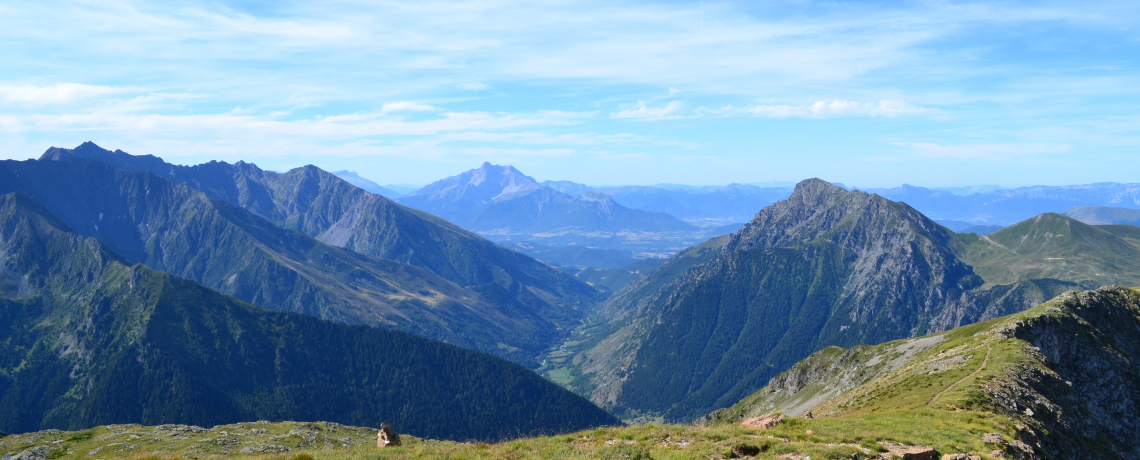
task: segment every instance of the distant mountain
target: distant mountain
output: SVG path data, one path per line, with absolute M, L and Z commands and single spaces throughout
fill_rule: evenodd
M 1134 209 L 1140 207 L 1140 184 L 1097 183 L 1084 185 L 1058 186 L 1038 186 L 988 191 L 963 196 L 947 191 L 940 191 L 907 185 L 890 189 L 866 189 L 865 191 L 878 194 L 891 200 L 904 202 L 933 219 L 963 221 L 981 225 L 1009 225 L 1039 214 L 1050 212 L 1059 213 L 1071 208 L 1081 206 L 1110 206 Z
M 438 181 L 410 194 L 397 199 L 401 204 L 433 213 L 471 230 L 501 233 L 532 233 L 570 231 L 590 232 L 597 231 L 610 232 L 627 231 L 640 232 L 695 231 L 695 227 L 669 215 L 627 208 L 617 203 L 610 197 L 596 191 L 586 191 L 575 197 L 541 185 L 511 166 L 501 166 L 484 163 L 481 167 Z
M 990 283 L 1005 284 L 1040 278 L 1053 278 L 1079 282 L 1088 281 L 1100 285 L 1113 285 L 1140 286 L 1140 248 L 1104 228 L 1087 225 L 1073 218 L 1054 213 L 1045 213 L 982 237 L 965 236 L 961 237 L 967 244 L 961 259 L 973 267 L 976 273 Z
M 369 192 L 391 198 L 402 195 L 402 193 L 386 188 L 370 180 L 366 179 L 351 171 L 343 170 L 331 173 L 355 186 Z
M 49 148 L 40 161 L 58 161 L 70 158 L 83 158 L 120 166 L 127 171 L 145 171 L 200 191 L 210 198 L 249 211 L 279 227 L 298 231 L 321 242 L 375 258 L 386 259 L 426 269 L 504 308 L 515 309 L 519 318 L 537 316 L 554 327 L 518 327 L 486 317 L 485 321 L 492 321 L 519 332 L 518 339 L 499 345 L 492 343 L 498 335 L 467 331 L 450 326 L 438 329 L 438 334 L 479 336 L 491 346 L 521 362 L 531 362 L 521 358 L 532 346 L 524 343 L 543 343 L 573 327 L 585 313 L 587 307 L 603 297 L 602 293 L 570 275 L 526 256 L 506 249 L 430 214 L 401 206 L 381 196 L 369 193 L 311 165 L 280 174 L 263 170 L 252 164 L 215 162 L 194 166 L 170 165 L 153 156 L 134 156 L 121 151 L 108 151 L 88 142 L 74 149 Z M 431 325 L 439 322 L 416 320 L 416 324 Z
M 665 259 L 650 258 L 639 261 L 623 267 L 609 269 L 590 267 L 579 269 L 570 269 L 566 271 L 574 273 L 576 277 L 589 283 L 593 286 L 610 291 L 617 291 L 632 282 L 652 272 L 664 263 Z
M 992 233 L 1002 229 L 1003 227 L 999 225 L 974 225 L 965 228 L 958 233 L 973 233 L 979 235 L 988 235 Z
M 817 179 L 801 182 L 789 198 L 762 209 L 750 223 L 724 241 L 723 247 L 697 259 L 682 252 L 675 257 L 695 264 L 667 263 L 657 270 L 670 275 L 649 274 L 614 295 L 595 312 L 616 326 L 580 340 L 595 343 L 575 358 L 582 376 L 572 384 L 597 402 L 626 416 L 660 416 L 667 420 L 686 420 L 719 407 L 724 407 L 762 386 L 768 379 L 817 350 L 830 345 L 850 346 L 862 343 L 875 343 L 940 331 L 1026 309 L 1078 284 L 1074 282 L 1045 279 L 984 288 L 984 282 L 957 254 L 965 244 L 958 235 L 928 219 L 910 206 L 863 192 L 850 192 Z
M 1007 436 L 987 435 L 986 446 L 1007 458 L 1140 458 L 1140 441 L 1134 429 L 1140 421 L 1140 335 L 1140 293 L 1132 289 L 1113 287 L 1083 292 L 1069 292 L 1026 312 L 925 337 L 896 341 L 874 346 L 861 345 L 848 349 L 829 346 L 770 380 L 765 387 L 728 408 L 717 411 L 701 419 L 699 424 L 736 424 L 748 418 L 776 412 L 795 417 L 813 411 L 814 417 L 842 427 L 845 436 L 870 434 L 884 428 L 923 425 L 923 431 L 939 433 L 941 453 L 965 452 L 961 445 L 972 441 L 947 434 L 972 419 L 1010 426 Z M 975 445 L 989 429 L 968 434 Z M 946 428 L 934 428 L 919 420 L 936 420 Z
M 256 420 L 327 420 L 366 426 L 393 423 L 404 432 L 432 438 L 488 440 L 571 431 L 617 422 L 602 410 L 517 365 L 489 355 L 390 330 L 328 322 L 304 315 L 263 310 L 169 274 L 126 262 L 96 239 L 75 234 L 33 199 L 17 194 L 0 195 L 0 430 L 16 433 L 52 428 L 76 430 L 102 424 L 123 423 L 212 425 Z
M 586 191 L 594 190 L 593 188 L 584 184 L 574 183 L 576 182 L 562 180 L 560 181 L 547 180 L 540 183 L 540 185 L 553 189 L 565 194 L 575 197 Z
M 1061 213 L 1090 225 L 1140 225 L 1140 209 L 1135 209 L 1100 206 L 1083 206 L 1071 208 Z
M 537 308 L 486 288 L 467 288 L 446 280 L 426 269 L 384 259 L 372 258 L 323 243 L 296 231 L 284 230 L 246 211 L 207 197 L 204 193 L 146 172 L 129 172 L 83 158 L 63 157 L 53 161 L 0 161 L 0 193 L 18 192 L 39 199 L 52 213 L 78 233 L 98 238 L 129 261 L 172 273 L 265 308 L 298 312 L 338 321 L 387 326 L 460 345 L 495 353 L 532 366 L 534 357 L 562 335 L 557 326 Z

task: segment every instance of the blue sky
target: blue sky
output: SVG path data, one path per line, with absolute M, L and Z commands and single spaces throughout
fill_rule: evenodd
M 331 170 L 348 169 L 381 183 L 424 183 L 490 162 L 512 164 L 538 179 L 564 179 L 596 185 L 674 183 L 704 185 L 822 178 L 861 187 L 1066 184 L 1140 181 L 1140 2 L 1101 2 L 614 2 L 417 1 L 413 2 L 112 2 L 5 2 L 0 9 L 0 158 L 34 158 L 50 146 L 72 147 L 84 141 L 186 164 L 246 160 L 277 171 L 309 163 Z

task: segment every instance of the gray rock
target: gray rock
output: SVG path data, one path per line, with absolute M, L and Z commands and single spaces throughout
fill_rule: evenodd
M 51 448 L 47 446 L 37 446 L 24 451 L 11 458 L 10 460 L 46 460 Z

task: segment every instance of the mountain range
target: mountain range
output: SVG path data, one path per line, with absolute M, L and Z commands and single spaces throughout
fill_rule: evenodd
M 656 271 L 626 286 L 595 310 L 595 323 L 606 325 L 571 340 L 585 344 L 572 359 L 573 389 L 625 417 L 662 417 L 667 421 L 683 421 L 736 401 L 807 355 L 829 345 L 852 346 L 932 333 L 1024 310 L 1069 289 L 1101 285 L 1102 278 L 1066 275 L 1060 279 L 1023 276 L 986 282 L 995 271 L 976 271 L 966 261 L 995 260 L 996 256 L 969 252 L 983 237 L 953 233 L 907 205 L 865 192 L 849 191 L 817 179 L 799 183 L 789 198 L 762 209 L 753 220 L 729 238 L 711 241 L 700 257 L 683 251 Z M 1041 222 L 997 236 L 999 242 L 1022 235 L 1050 249 L 1061 242 L 1041 240 L 1047 229 L 1061 224 Z M 1027 251 L 1017 256 L 1033 259 L 1044 253 Z M 1093 234 L 1120 239 L 1091 226 Z M 1074 221 L 1078 234 L 1089 227 Z M 1061 277 L 1062 270 L 1037 274 Z
M 210 425 L 256 420 L 329 420 L 360 425 L 397 424 L 409 433 L 445 439 L 494 439 L 559 432 L 617 423 L 612 417 L 585 400 L 546 381 L 526 368 L 489 355 L 387 329 L 325 321 L 308 315 L 264 310 L 179 277 L 126 261 L 95 238 L 78 235 L 34 199 L 16 192 L 0 196 L 0 430 L 16 433 L 50 428 L 81 429 L 96 425 L 129 423 Z
M 867 192 L 874 193 L 895 201 L 903 201 L 933 219 L 968 222 L 977 225 L 993 225 L 1006 226 L 1043 213 L 1052 212 L 1060 213 L 1073 207 L 1086 206 L 1108 206 L 1135 209 L 1140 208 L 1140 184 L 1098 183 L 1082 185 L 1058 186 L 1036 186 L 984 191 L 968 195 L 958 195 L 953 193 L 906 185 L 889 189 L 866 189 Z
M 429 214 L 402 207 L 381 196 L 370 194 L 310 165 L 281 174 L 262 170 L 253 165 L 213 162 L 196 166 L 173 166 L 156 157 L 107 151 L 87 142 L 74 150 L 52 148 L 39 161 L 0 162 L 0 193 L 19 192 L 39 199 L 52 213 L 82 234 L 99 238 L 128 260 L 174 273 L 259 306 L 307 313 L 335 320 L 396 327 L 425 336 L 498 354 L 528 365 L 535 365 L 535 356 L 562 336 L 603 294 L 582 281 L 534 259 L 505 249 Z

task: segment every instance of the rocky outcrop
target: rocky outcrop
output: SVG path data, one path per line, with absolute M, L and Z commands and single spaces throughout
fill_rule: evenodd
M 1049 303 L 1042 312 L 1009 324 L 996 332 L 1005 337 L 1018 339 L 1025 342 L 1024 354 L 1032 359 L 1027 364 L 1008 369 L 1004 375 L 989 382 L 983 389 L 988 399 L 997 410 L 1016 415 L 1026 423 L 1019 431 L 1019 439 L 1006 443 L 1019 450 L 1025 450 L 1014 443 L 1042 450 L 1056 458 L 1074 458 L 1081 456 L 1140 458 L 1140 437 L 1136 437 L 1136 427 L 1140 425 L 1140 331 L 1140 293 L 1116 286 L 1089 291 L 1068 293 Z

